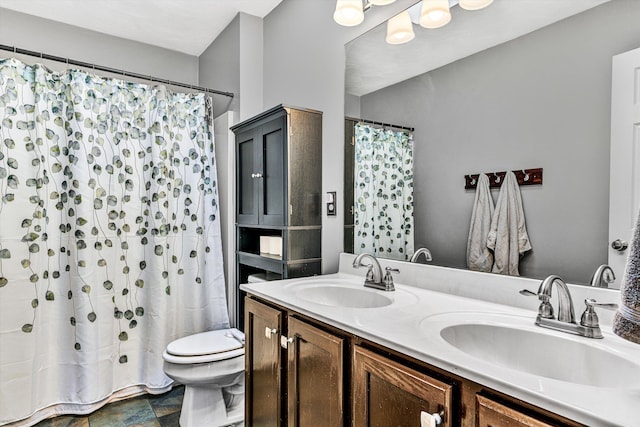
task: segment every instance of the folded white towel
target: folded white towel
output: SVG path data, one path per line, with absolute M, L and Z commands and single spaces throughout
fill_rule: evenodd
M 520 191 L 516 176 L 511 172 L 507 172 L 499 194 L 487 241 L 487 248 L 494 250 L 494 264 L 491 272 L 508 275 L 519 276 L 519 256 L 532 248 L 527 233 Z
M 492 217 L 494 213 L 494 204 L 491 195 L 489 178 L 484 174 L 480 174 L 478 179 L 469 232 L 467 247 L 467 265 L 470 270 L 486 272 L 491 272 L 492 267 L 494 262 L 492 253 L 487 246 L 487 240 L 491 225 Z

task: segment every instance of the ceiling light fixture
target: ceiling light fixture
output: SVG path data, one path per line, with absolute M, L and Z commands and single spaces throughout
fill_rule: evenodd
M 459 0 L 459 6 L 464 9 L 467 10 L 478 10 L 486 7 L 492 4 L 494 0 Z
M 420 25 L 425 28 L 432 29 L 439 28 L 449 23 L 451 19 L 450 9 L 448 0 L 423 0 L 422 5 L 422 9 L 420 17 Z
M 388 20 L 387 25 L 387 29 L 386 42 L 390 44 L 402 44 L 410 41 L 414 39 L 415 35 L 409 12 L 406 10 Z
M 345 26 L 355 26 L 360 24 L 364 19 L 364 13 L 362 0 L 337 0 L 333 18 L 339 24 Z
M 415 36 L 412 26 L 412 22 L 428 29 L 433 29 L 442 27 L 451 21 L 450 7 L 457 4 L 464 10 L 479 10 L 492 4 L 494 0 L 423 0 L 388 20 L 386 40 L 388 44 L 401 44 L 411 41 Z M 392 3 L 397 0 L 337 0 L 333 19 L 339 24 L 345 26 L 355 26 L 364 21 L 364 12 L 374 6 L 384 6 Z

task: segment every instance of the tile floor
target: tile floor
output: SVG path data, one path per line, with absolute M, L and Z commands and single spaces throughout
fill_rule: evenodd
M 109 404 L 87 416 L 62 416 L 46 420 L 39 423 L 35 427 L 179 427 L 179 419 L 184 390 L 182 385 L 162 395 L 144 395 Z

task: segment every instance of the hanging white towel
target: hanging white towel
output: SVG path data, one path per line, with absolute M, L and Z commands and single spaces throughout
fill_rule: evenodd
M 485 272 L 491 272 L 494 260 L 493 255 L 487 246 L 487 241 L 494 212 L 494 204 L 490 192 L 490 185 L 489 178 L 484 174 L 480 174 L 478 179 L 471 219 L 467 247 L 467 265 L 470 270 Z
M 494 264 L 491 272 L 508 275 L 519 276 L 519 256 L 532 248 L 526 230 L 525 220 L 519 186 L 515 175 L 509 171 L 506 175 L 499 194 L 487 241 L 487 248 L 494 250 Z

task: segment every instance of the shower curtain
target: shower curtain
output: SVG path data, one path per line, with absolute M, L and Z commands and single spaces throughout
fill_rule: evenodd
M 386 258 L 402 260 L 408 260 L 414 251 L 413 212 L 413 136 L 410 132 L 386 130 L 359 123 L 355 125 L 355 169 L 354 198 L 355 202 L 354 217 L 354 250 L 356 254 L 366 252 Z
M 162 371 L 162 353 L 168 342 L 184 335 L 228 326 L 221 248 L 220 227 L 212 131 L 208 125 L 204 94 L 174 94 L 163 88 L 98 77 L 76 69 L 55 73 L 40 65 L 31 66 L 14 59 L 0 60 L 0 426 L 20 419 L 26 426 L 55 413 L 87 413 L 108 401 L 144 391 L 164 392 L 172 382 Z

